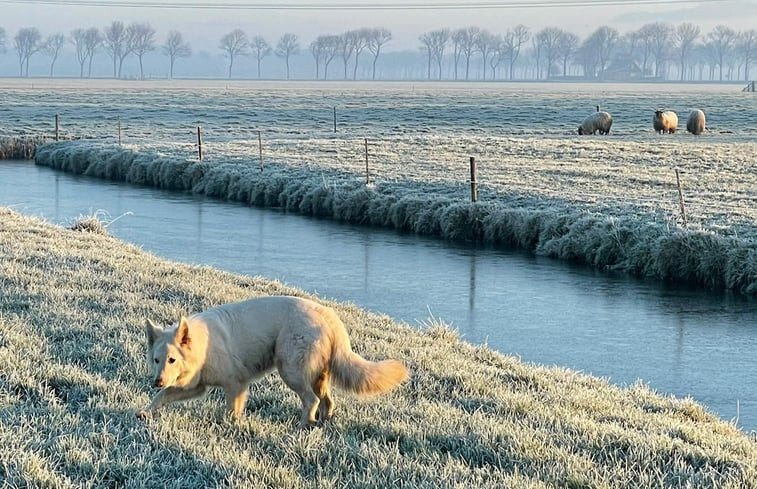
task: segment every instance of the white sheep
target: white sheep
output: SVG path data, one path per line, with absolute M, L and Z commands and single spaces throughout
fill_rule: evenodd
M 677 130 L 678 124 L 678 117 L 675 112 L 668 110 L 663 111 L 661 110 L 656 110 L 653 119 L 653 126 L 656 132 L 661 133 L 667 133 L 672 134 Z
M 693 134 L 698 135 L 704 132 L 705 128 L 705 113 L 701 110 L 693 110 L 690 114 L 687 121 L 687 131 Z
M 578 135 L 592 134 L 596 134 L 597 130 L 602 135 L 609 134 L 612 123 L 612 117 L 608 112 L 601 111 L 593 113 L 584 119 L 582 123 L 578 128 Z

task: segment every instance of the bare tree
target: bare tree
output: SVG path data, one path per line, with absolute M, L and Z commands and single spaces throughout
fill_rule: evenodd
M 259 80 L 261 77 L 261 65 L 262 61 L 266 56 L 270 55 L 272 51 L 271 47 L 265 39 L 261 36 L 255 36 L 249 46 L 254 50 L 257 64 L 257 76 Z
M 235 29 L 222 37 L 220 41 L 219 48 L 224 52 L 224 56 L 229 58 L 228 78 L 231 79 L 233 66 L 235 57 L 248 54 L 249 41 L 247 35 L 240 29 Z
M 620 34 L 616 29 L 608 26 L 600 26 L 591 36 L 595 41 L 598 57 L 598 65 L 600 76 L 600 78 L 604 78 L 604 74 L 608 67 L 612 54 L 620 40 Z
M 438 69 L 438 79 L 442 80 L 442 63 L 445 49 L 449 42 L 451 35 L 450 30 L 445 28 L 432 31 L 432 34 L 434 38 L 434 59 L 436 60 Z
M 323 63 L 324 69 L 324 79 L 327 79 L 328 66 L 337 54 L 339 47 L 339 36 L 331 35 L 320 35 L 310 45 L 310 50 L 316 63 L 316 79 L 319 79 L 320 67 L 321 63 Z
M 297 36 L 291 33 L 287 33 L 282 36 L 277 44 L 275 54 L 285 60 L 286 68 L 286 79 L 290 80 L 290 57 L 294 54 L 298 54 L 300 49 Z
M 28 77 L 29 67 L 29 61 L 32 55 L 39 51 L 43 46 L 41 32 L 35 27 L 21 28 L 14 37 L 14 47 L 18 55 L 20 67 L 20 76 L 24 76 Z
M 42 51 L 51 58 L 50 69 L 50 77 L 54 77 L 54 66 L 59 56 L 61 50 L 66 40 L 64 35 L 60 33 L 49 35 L 44 43 Z
M 664 69 L 666 61 L 670 58 L 672 40 L 674 29 L 671 24 L 663 23 L 654 23 L 649 25 L 648 39 L 650 40 L 651 52 L 655 59 L 655 77 L 660 79 L 665 73 Z
M 340 35 L 327 35 L 324 41 L 325 44 L 324 49 L 324 79 L 327 79 L 328 75 L 328 68 L 330 64 L 334 58 L 339 52 L 340 46 Z
M 430 80 L 431 78 L 431 67 L 433 58 L 434 48 L 434 40 L 430 31 L 419 36 L 419 40 L 425 50 L 427 59 L 427 79 Z
M 6 38 L 6 34 L 4 28 L 0 27 L 0 52 L 4 52 L 5 48 Z
M 557 42 L 557 55 L 562 58 L 562 73 L 563 77 L 567 76 L 568 72 L 567 68 L 569 59 L 575 54 L 579 44 L 579 40 L 578 36 L 572 33 L 563 31 L 560 36 Z
M 127 29 L 130 33 L 129 37 L 132 42 L 132 52 L 138 57 L 140 69 L 140 78 L 144 80 L 143 59 L 143 55 L 156 49 L 155 40 L 156 30 L 148 23 L 131 23 Z
M 607 26 L 602 26 L 597 29 L 582 42 L 580 57 L 584 66 L 584 72 L 585 76 L 593 78 L 603 78 L 608 67 L 612 55 L 621 38 L 617 30 Z
M 88 77 L 91 78 L 92 66 L 95 50 L 103 43 L 103 38 L 100 32 L 97 28 L 92 27 L 86 30 L 85 35 L 84 41 L 87 54 L 88 62 Z
M 680 65 L 680 80 L 683 81 L 685 76 L 685 68 L 686 62 L 690 55 L 700 34 L 700 28 L 690 23 L 683 23 L 675 28 L 674 36 Z
M 472 55 L 476 49 L 476 38 L 480 32 L 480 28 L 472 26 L 471 27 L 460 29 L 456 34 L 460 47 L 460 51 L 465 58 L 466 62 L 465 77 L 466 81 L 469 80 L 470 66 L 470 60 Z
M 111 24 L 103 29 L 103 44 L 107 51 L 113 62 L 113 78 L 121 78 L 122 67 L 124 60 L 131 54 L 132 44 L 129 37 L 130 33 L 127 30 L 123 22 L 114 20 Z
M 498 35 L 493 37 L 491 49 L 491 55 L 489 63 L 492 70 L 492 80 L 497 80 L 497 70 L 499 66 L 505 58 L 505 49 L 503 43 L 502 37 Z
M 356 80 L 359 60 L 359 57 L 363 50 L 368 47 L 370 33 L 370 29 L 362 28 L 361 29 L 353 31 L 351 36 L 349 38 L 353 45 L 353 50 L 355 58 L 353 73 L 353 80 Z
M 730 53 L 734 46 L 737 38 L 736 32 L 732 29 L 723 25 L 717 25 L 707 36 L 717 57 L 719 68 L 719 80 L 723 81 L 723 72 L 724 62 L 726 58 Z
M 325 57 L 326 41 L 326 36 L 319 36 L 309 44 L 309 49 L 314 59 L 316 66 L 316 73 L 315 80 L 319 79 L 320 75 L 320 66 Z
M 392 39 L 391 31 L 385 28 L 375 28 L 370 30 L 367 47 L 373 56 L 372 69 L 372 80 L 375 80 L 376 72 L 376 64 L 381 52 L 382 47 Z
M 745 81 L 749 81 L 750 70 L 751 64 L 754 58 L 757 57 L 757 30 L 752 29 L 743 32 L 739 35 L 738 42 L 738 49 L 744 61 L 744 73 Z
M 558 52 L 557 48 L 559 39 L 562 34 L 562 30 L 556 27 L 546 27 L 537 33 L 535 37 L 536 45 L 540 52 L 543 52 L 546 58 L 547 64 L 547 79 L 549 79 L 551 74 L 551 70 L 555 60 L 558 56 Z M 537 74 L 538 72 L 538 65 L 537 67 Z
M 169 73 L 169 78 L 173 79 L 175 61 L 180 58 L 185 58 L 191 56 L 192 51 L 188 42 L 184 41 L 182 34 L 178 31 L 172 29 L 169 33 L 165 43 L 162 47 L 162 50 L 165 55 L 169 57 L 170 70 Z
M 495 37 L 488 30 L 480 30 L 474 39 L 474 44 L 476 49 L 482 56 L 482 79 L 486 81 L 486 67 L 488 63 L 489 57 L 492 51 L 495 47 Z
M 70 42 L 74 45 L 76 57 L 80 65 L 80 78 L 84 78 L 84 67 L 88 57 L 88 52 L 86 42 L 87 34 L 87 30 L 80 28 L 72 30 Z
M 636 38 L 641 50 L 641 62 L 642 76 L 647 76 L 648 72 L 649 61 L 653 56 L 654 32 L 654 24 L 645 24 L 633 35 Z
M 344 67 L 344 79 L 347 80 L 347 71 L 348 63 L 351 58 L 354 51 L 354 44 L 351 38 L 355 35 L 354 31 L 349 31 L 344 33 L 339 36 L 339 46 L 338 50 L 341 57 L 343 61 Z
M 462 55 L 462 46 L 464 41 L 465 33 L 465 29 L 458 29 L 451 33 L 451 39 L 453 47 L 454 76 L 454 80 L 458 80 L 458 68 L 460 59 Z
M 442 62 L 445 49 L 450 39 L 451 35 L 449 29 L 438 29 L 421 35 L 419 39 L 426 51 L 428 60 L 427 69 L 427 78 L 431 80 L 431 64 L 435 60 L 438 68 L 438 78 L 442 79 Z
M 530 30 L 525 26 L 520 24 L 515 27 L 508 30 L 503 39 L 503 48 L 509 59 L 509 79 L 514 79 L 514 66 L 520 54 L 521 48 L 530 38 Z

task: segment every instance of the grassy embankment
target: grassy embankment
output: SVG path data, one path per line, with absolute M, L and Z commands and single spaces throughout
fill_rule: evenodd
M 68 230 L 0 208 L 0 479 L 6 487 L 348 487 L 385 488 L 389 487 L 628 488 L 688 487 L 725 489 L 757 487 L 757 442 L 691 400 L 659 396 L 639 384 L 623 390 L 602 380 L 563 369 L 527 365 L 514 358 L 462 342 L 447 327 L 436 324 L 423 333 L 347 304 L 332 304 L 347 324 L 355 349 L 368 358 L 396 357 L 406 361 L 413 379 L 390 394 L 358 402 L 337 389 L 338 412 L 334 424 L 310 431 L 297 429 L 299 402 L 274 374 L 253 385 L 245 416 L 239 422 L 224 416 L 222 399 L 217 392 L 205 399 L 167 408 L 161 417 L 142 422 L 133 415 L 154 394 L 144 366 L 143 323 L 148 316 L 165 323 L 174 320 L 181 311 L 196 311 L 220 303 L 269 294 L 305 294 L 270 281 L 168 262 L 105 235 Z
M 757 244 L 747 220 L 744 229 L 720 233 L 705 229 L 682 229 L 668 214 L 641 207 L 578 203 L 569 199 L 483 187 L 481 201 L 471 204 L 460 184 L 396 178 L 380 180 L 367 188 L 363 176 L 337 168 L 307 165 L 299 166 L 269 162 L 263 172 L 248 160 L 190 161 L 149 151 L 138 151 L 90 142 L 67 141 L 40 146 L 35 159 L 37 163 L 70 172 L 162 188 L 191 191 L 209 196 L 263 206 L 275 206 L 306 214 L 368 225 L 383 226 L 450 239 L 470 240 L 517 247 L 542 255 L 584 263 L 598 268 L 623 271 L 639 276 L 686 282 L 715 289 L 728 289 L 747 294 L 757 294 Z M 583 175 L 601 181 L 610 173 L 590 174 L 591 169 Z

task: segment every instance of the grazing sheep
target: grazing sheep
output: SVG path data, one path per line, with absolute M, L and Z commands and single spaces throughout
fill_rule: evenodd
M 612 123 L 612 117 L 608 112 L 601 111 L 593 113 L 584 119 L 582 123 L 578 128 L 578 135 L 591 134 L 596 134 L 597 130 L 602 135 L 609 134 Z
M 690 114 L 687 121 L 687 131 L 693 134 L 698 135 L 704 132 L 705 128 L 705 113 L 701 110 L 693 110 Z
M 667 133 L 672 134 L 677 130 L 678 124 L 678 117 L 675 112 L 668 110 L 663 111 L 658 109 L 655 113 L 653 120 L 653 126 L 656 132 L 661 133 Z

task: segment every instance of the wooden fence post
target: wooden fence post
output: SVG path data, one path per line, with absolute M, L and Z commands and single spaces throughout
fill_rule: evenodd
M 470 181 L 471 185 L 471 198 L 472 202 L 477 202 L 477 189 L 476 172 L 476 168 L 475 157 L 470 157 L 470 173 L 471 177 Z
M 121 122 L 119 117 L 118 122 L 118 144 L 120 147 L 122 142 L 121 131 Z
M 55 116 L 55 141 L 59 141 L 59 116 L 57 113 Z
M 262 139 L 261 132 L 262 131 L 258 130 L 259 154 L 260 168 L 261 171 L 263 171 L 263 167 L 264 167 L 263 163 L 262 144 Z
M 684 203 L 678 168 L 676 168 L 675 171 L 677 183 L 678 192 L 679 196 L 679 201 L 682 219 L 684 228 L 687 228 L 687 220 L 686 216 Z
M 197 125 L 197 137 L 198 155 L 199 161 L 202 161 L 203 157 L 202 152 L 202 144 L 201 127 Z
M 368 142 L 366 137 L 365 140 L 365 165 L 366 185 L 370 184 L 369 183 L 369 170 L 368 149 Z
M 336 112 L 336 108 L 334 105 L 333 110 L 333 128 L 335 134 L 337 131 L 337 123 Z

